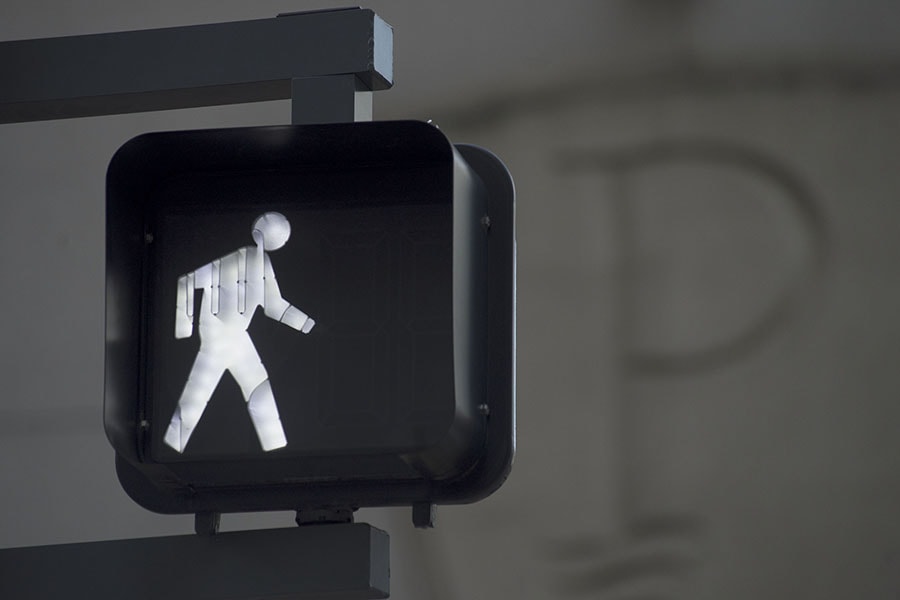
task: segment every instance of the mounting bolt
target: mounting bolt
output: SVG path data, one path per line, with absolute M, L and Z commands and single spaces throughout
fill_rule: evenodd
M 478 410 L 482 415 L 487 416 L 490 414 L 490 408 L 488 404 L 483 404 L 478 405 Z
M 435 527 L 436 515 L 436 509 L 435 505 L 429 502 L 417 502 L 412 505 L 413 521 L 415 528 L 426 529 Z
M 489 230 L 491 225 L 491 219 L 489 215 L 484 215 L 481 219 L 481 224 L 484 228 L 485 230 Z
M 206 537 L 215 535 L 219 532 L 221 514 L 217 512 L 199 512 L 195 514 L 195 534 Z

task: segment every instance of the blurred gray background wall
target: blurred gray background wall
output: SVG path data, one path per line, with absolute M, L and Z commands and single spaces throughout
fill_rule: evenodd
M 433 119 L 452 140 L 488 146 L 508 163 L 518 187 L 518 456 L 508 484 L 480 505 L 440 508 L 437 530 L 414 531 L 407 510 L 363 510 L 358 518 L 389 529 L 392 537 L 393 599 L 618 598 L 896 598 L 900 593 L 900 316 L 900 201 L 900 6 L 891 1 L 629 0 L 495 3 L 374 1 L 367 4 L 395 27 L 395 88 L 375 95 L 375 117 Z M 102 426 L 104 173 L 111 154 L 126 140 L 144 131 L 283 123 L 290 119 L 286 101 L 262 104 L 0 126 L 0 313 L 6 317 L 0 341 L 0 547 L 188 533 L 192 519 L 147 514 L 120 491 Z M 4 0 L 0 7 L 0 41 L 247 19 L 344 3 L 318 2 Z M 290 513 L 224 516 L 223 529 L 292 526 Z

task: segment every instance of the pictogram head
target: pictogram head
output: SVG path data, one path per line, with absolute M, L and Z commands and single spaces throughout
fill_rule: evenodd
M 258 244 L 262 243 L 263 247 L 266 251 L 272 251 L 281 248 L 288 240 L 290 236 L 290 224 L 286 217 L 280 213 L 276 212 L 267 212 L 257 218 L 253 223 L 252 234 L 254 241 Z

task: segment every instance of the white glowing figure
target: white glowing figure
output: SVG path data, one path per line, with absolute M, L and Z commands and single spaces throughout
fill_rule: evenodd
M 282 298 L 267 251 L 278 250 L 290 237 L 290 223 L 281 213 L 269 212 L 257 218 L 253 225 L 252 236 L 256 246 L 243 247 L 178 278 L 176 301 L 175 338 L 186 338 L 192 336 L 194 321 L 194 289 L 203 291 L 199 319 L 200 349 L 164 437 L 165 443 L 179 452 L 183 452 L 224 372 L 229 370 L 240 387 L 262 448 L 268 451 L 286 446 L 287 442 L 266 370 L 247 331 L 257 307 L 262 307 L 265 315 L 304 333 L 309 333 L 315 324 L 314 320 Z

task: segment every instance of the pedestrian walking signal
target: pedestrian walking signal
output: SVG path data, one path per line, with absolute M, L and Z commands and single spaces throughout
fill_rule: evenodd
M 475 501 L 497 488 L 510 470 L 514 441 L 514 259 L 513 186 L 507 170 L 495 156 L 477 147 L 452 145 L 436 127 L 420 122 L 374 122 L 152 133 L 127 141 L 111 160 L 107 178 L 107 258 L 105 428 L 117 456 L 117 472 L 125 490 L 141 505 L 164 514 L 393 505 Z

